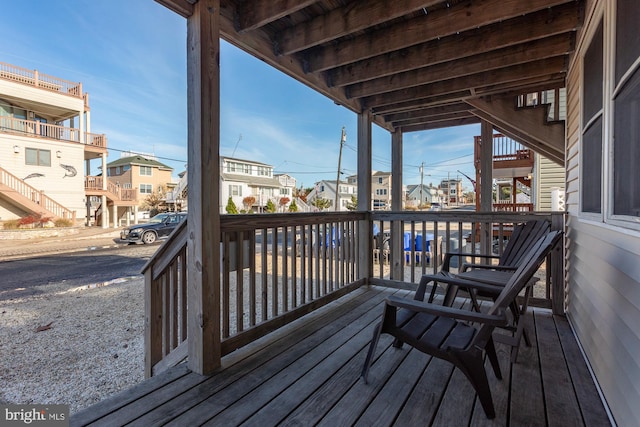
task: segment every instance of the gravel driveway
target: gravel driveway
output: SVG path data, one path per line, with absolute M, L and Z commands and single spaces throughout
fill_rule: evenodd
M 62 286 L 50 285 L 40 287 L 41 293 L 35 296 L 0 301 L 0 402 L 26 404 L 69 404 L 73 413 L 144 380 L 144 303 L 143 298 L 144 280 L 140 277 L 100 287 L 68 289 Z

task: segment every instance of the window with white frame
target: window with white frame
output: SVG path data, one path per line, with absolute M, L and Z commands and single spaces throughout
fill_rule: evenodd
M 387 190 L 386 188 L 384 189 L 376 189 L 376 195 L 387 195 Z
M 625 219 L 630 217 L 637 220 L 640 215 L 640 155 L 640 34 L 637 27 L 640 20 L 640 9 L 636 2 L 618 0 L 616 16 L 614 76 L 615 76 L 613 95 L 613 125 L 611 182 L 612 200 L 611 212 L 614 217 Z
M 140 175 L 143 176 L 152 176 L 152 167 L 148 166 L 140 166 Z
M 229 195 L 232 196 L 242 196 L 242 189 L 241 185 L 229 185 Z
M 152 194 L 153 192 L 153 185 L 151 184 L 140 184 L 140 193 L 143 194 Z
M 380 177 L 378 179 L 378 184 L 382 184 L 383 183 L 383 179 L 384 178 Z
M 580 172 L 582 206 L 581 211 L 587 213 L 600 214 L 602 210 L 602 170 L 603 154 L 602 150 L 603 136 L 603 78 L 604 74 L 603 67 L 603 25 L 601 21 L 588 46 L 583 58 L 583 75 L 582 102 L 583 110 L 581 160 L 582 168 Z
M 30 148 L 26 148 L 25 151 L 25 165 L 46 166 L 51 166 L 51 150 L 46 150 Z

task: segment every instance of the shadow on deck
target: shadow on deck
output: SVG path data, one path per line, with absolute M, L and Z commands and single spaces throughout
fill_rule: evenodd
M 521 347 L 516 364 L 510 366 L 507 346 L 497 344 L 504 379 L 500 381 L 488 370 L 497 415 L 494 420 L 487 420 L 467 379 L 449 364 L 405 347 L 399 350 L 392 347 L 390 337 L 382 335 L 367 386 L 359 377 L 374 324 L 379 320 L 384 298 L 393 293 L 402 295 L 407 292 L 377 287 L 364 287 L 323 308 L 226 357 L 223 369 L 208 378 L 190 372 L 183 364 L 73 415 L 70 425 L 164 425 L 188 426 L 201 425 L 319 425 L 336 426 L 359 425 L 367 426 L 402 425 L 497 425 L 609 425 L 609 420 L 566 319 L 543 309 L 535 309 L 527 317 L 527 328 L 532 338 L 532 347 Z

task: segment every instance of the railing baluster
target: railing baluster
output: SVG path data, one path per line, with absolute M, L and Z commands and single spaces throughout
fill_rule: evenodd
M 236 233 L 236 285 L 235 283 L 236 291 L 235 313 L 236 315 L 236 332 L 240 332 L 244 330 L 244 232 L 240 231 Z
M 289 293 L 289 273 L 288 258 L 289 250 L 288 252 L 289 226 L 283 226 L 282 251 L 282 256 L 281 254 L 282 262 L 282 312 L 288 312 L 290 308 Z
M 261 238 L 261 289 L 262 315 L 262 321 L 266 321 L 268 317 L 268 270 L 267 272 L 268 264 L 267 254 L 268 244 L 268 233 L 266 228 L 263 228 Z
M 230 251 L 230 232 L 224 232 L 222 237 L 223 241 L 223 254 L 222 277 L 222 284 L 221 288 L 222 294 L 221 298 L 222 304 L 221 310 L 222 324 L 221 330 L 223 339 L 230 335 L 230 281 L 229 277 L 230 273 L 230 261 L 229 257 Z

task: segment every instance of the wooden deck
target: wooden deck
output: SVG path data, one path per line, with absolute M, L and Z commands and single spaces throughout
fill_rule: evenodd
M 359 377 L 373 326 L 380 317 L 383 299 L 391 293 L 407 293 L 378 287 L 364 287 L 336 302 L 226 357 L 223 370 L 210 377 L 203 377 L 190 372 L 182 365 L 73 415 L 71 425 L 96 425 L 115 426 L 129 424 L 143 426 L 161 425 L 188 426 L 202 425 L 229 426 L 241 425 L 270 426 L 280 425 L 297 426 L 319 425 L 334 426 L 360 425 L 365 426 L 485 425 L 506 426 L 602 426 L 610 423 L 566 319 L 542 308 L 527 314 L 527 328 L 533 339 L 532 347 L 521 347 L 516 364 L 510 366 L 507 346 L 497 344 L 504 379 L 499 382 L 488 369 L 497 416 L 495 420 L 487 420 L 467 379 L 449 364 L 405 347 L 399 350 L 392 347 L 390 337 L 382 335 L 367 386 Z

